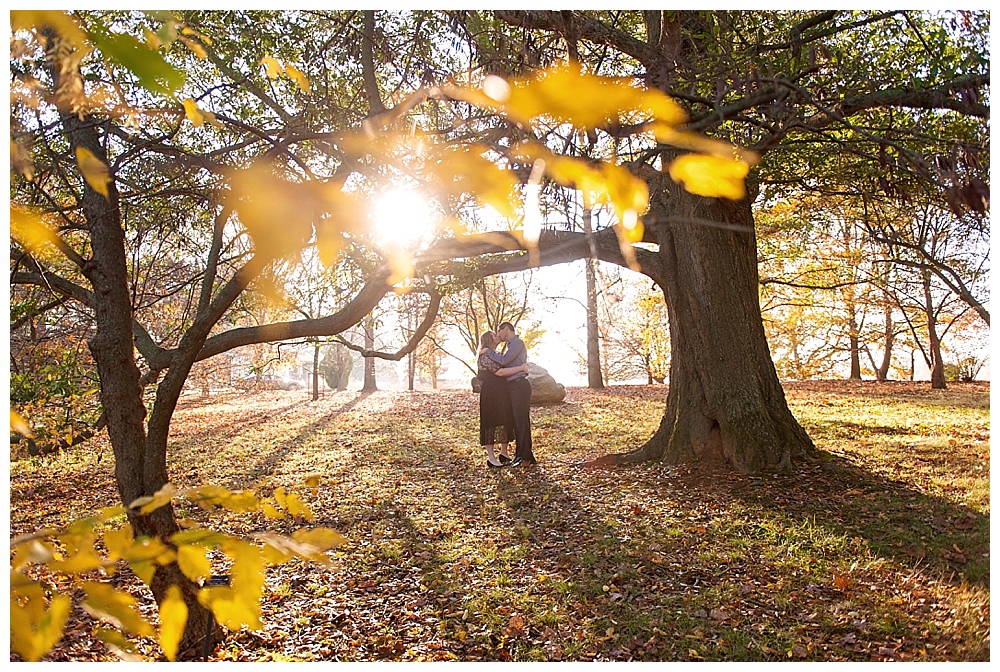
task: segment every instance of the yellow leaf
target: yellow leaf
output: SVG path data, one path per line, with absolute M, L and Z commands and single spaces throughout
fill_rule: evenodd
M 165 597 L 159 608 L 160 627 L 159 640 L 160 645 L 169 661 L 174 661 L 185 627 L 188 615 L 188 608 L 184 601 L 179 587 L 174 585 L 169 587 Z
M 186 116 L 192 123 L 196 127 L 201 127 L 205 120 L 205 117 L 193 99 L 188 98 L 183 101 Z
M 264 558 L 259 548 L 242 540 L 229 539 L 223 549 L 233 560 L 230 572 L 230 586 L 212 586 L 201 589 L 198 596 L 199 602 L 211 609 L 219 623 L 231 630 L 239 630 L 243 625 L 255 630 L 261 628 L 260 618 L 260 603 L 264 582 Z
M 87 183 L 96 191 L 106 198 L 109 197 L 108 185 L 111 181 L 110 172 L 108 166 L 94 155 L 91 151 L 83 147 L 77 147 L 75 152 L 77 161 L 80 169 Z
M 178 39 L 193 53 L 199 58 L 203 60 L 207 58 L 207 53 L 203 47 L 196 41 L 179 35 Z
M 172 483 L 167 483 L 152 496 L 142 497 L 135 500 L 129 505 L 129 508 L 135 508 L 140 507 L 140 513 L 145 515 L 150 513 L 163 506 L 170 503 L 176 491 L 176 487 Z
M 390 245 L 386 254 L 391 273 L 389 277 L 386 281 L 389 285 L 394 285 L 415 276 L 415 266 L 412 254 L 402 246 L 398 245 Z
M 167 564 L 175 559 L 176 555 L 174 551 L 164 545 L 162 541 L 145 537 L 139 537 L 124 552 L 123 557 L 130 565 L 136 573 L 148 583 L 157 565 Z
M 50 247 L 56 245 L 58 241 L 58 234 L 47 226 L 39 215 L 28 210 L 10 206 L 10 217 L 11 235 L 35 255 L 44 258 L 50 257 L 52 251 Z M 17 429 L 14 425 L 16 412 L 11 413 L 12 429 Z M 31 437 L 30 433 L 25 435 Z
M 89 547 L 85 546 L 80 551 L 64 560 L 54 560 L 49 562 L 48 565 L 52 570 L 68 573 L 84 573 L 101 567 L 106 563 L 103 559 L 92 546 Z
M 296 83 L 301 90 L 306 93 L 310 93 L 310 84 L 308 78 L 300 71 L 291 64 L 285 64 L 285 74 Z
M 193 581 L 197 581 L 209 578 L 212 574 L 212 568 L 211 563 L 207 557 L 207 549 L 203 547 L 188 544 L 184 544 L 177 547 L 177 562 L 179 567 L 184 574 Z
M 134 537 L 132 529 L 128 523 L 118 529 L 105 532 L 104 537 L 104 542 L 109 554 L 109 560 L 115 561 L 123 557 L 134 542 Z
M 147 586 L 151 584 L 157 568 L 156 562 L 152 560 L 131 561 L 129 565 L 132 570 Z
M 14 557 L 11 562 L 12 569 L 18 570 L 28 563 L 41 564 L 47 563 L 54 558 L 53 550 L 50 546 L 36 539 L 35 539 L 18 546 Z
M 237 491 L 231 493 L 220 501 L 221 505 L 228 511 L 240 513 L 256 511 L 259 507 L 259 501 L 255 495 L 251 492 L 243 491 Z
M 261 509 L 265 516 L 271 519 L 278 520 L 284 518 L 284 514 L 280 511 L 270 504 L 265 502 L 261 505 Z
M 10 645 L 21 657 L 30 662 L 38 661 L 61 639 L 64 627 L 70 613 L 71 601 L 67 595 L 58 595 L 54 596 L 48 609 L 44 609 L 44 598 L 39 587 L 39 592 L 24 605 L 13 599 L 10 602 Z
M 279 507 L 284 510 L 287 510 L 287 504 L 286 491 L 284 487 L 280 486 L 274 490 L 273 495 L 276 502 Z
M 20 433 L 23 436 L 29 438 L 33 437 L 30 427 L 25 419 L 17 412 L 11 409 L 10 414 L 11 431 Z
M 740 200 L 746 197 L 745 179 L 749 170 L 749 165 L 743 161 L 717 156 L 698 154 L 688 154 L 674 159 L 669 168 L 669 175 L 674 181 L 682 184 L 689 192 L 706 197 L 725 198 L 732 200 Z
M 261 59 L 260 63 L 265 66 L 267 77 L 271 79 L 275 79 L 280 75 L 283 70 L 282 66 L 275 58 L 268 56 Z
M 99 582 L 86 581 L 81 584 L 87 596 L 82 606 L 89 613 L 95 617 L 106 621 L 126 631 L 136 635 L 154 637 L 155 633 L 152 627 L 138 612 L 135 607 L 136 603 L 135 599 L 127 593 L 116 590 L 108 584 Z
M 96 627 L 94 630 L 94 635 L 111 649 L 115 654 L 129 662 L 143 662 L 140 658 L 131 655 L 135 650 L 134 645 L 126 639 L 120 631 L 108 628 Z
M 310 475 L 304 481 L 307 486 L 311 488 L 315 488 L 318 487 L 321 481 L 321 475 Z
M 483 155 L 488 151 L 486 147 L 478 145 L 449 147 L 429 158 L 423 168 L 436 183 L 437 188 L 453 196 L 468 194 L 474 195 L 481 205 L 490 205 L 505 217 L 512 219 L 516 217 L 514 192 L 517 181 L 511 172 L 502 169 Z
M 301 542 L 285 536 L 273 533 L 262 533 L 254 536 L 265 543 L 265 548 L 273 548 L 277 552 L 270 552 L 268 557 L 278 560 L 283 556 L 294 555 L 306 560 L 328 565 L 329 561 L 322 549 L 309 543 Z M 289 558 L 285 557 L 282 562 Z
M 296 530 L 292 535 L 293 539 L 301 543 L 312 545 L 323 551 L 345 544 L 346 540 L 342 535 L 333 529 L 320 527 L 318 528 Z
M 230 538 L 226 535 L 209 529 L 201 528 L 193 528 L 176 533 L 170 538 L 176 545 L 187 544 L 199 544 L 208 547 L 214 547 L 222 544 Z
M 291 182 L 275 175 L 271 166 L 261 162 L 253 164 L 250 168 L 233 171 L 229 179 L 229 190 L 226 196 L 226 205 L 236 211 L 240 222 L 253 240 L 256 253 L 278 258 L 299 252 L 313 236 L 313 222 L 318 221 L 328 203 L 328 186 L 311 182 Z
M 62 11 L 48 10 L 12 10 L 10 14 L 12 31 L 38 29 L 50 26 L 55 30 L 76 49 L 89 51 L 86 35 L 71 16 Z
M 597 76 L 584 72 L 578 63 L 571 62 L 513 81 L 509 96 L 503 105 L 504 112 L 515 121 L 529 126 L 534 118 L 544 115 L 584 129 L 591 129 L 626 120 L 652 119 L 671 126 L 684 123 L 686 116 L 682 109 L 662 92 L 637 87 L 632 79 Z

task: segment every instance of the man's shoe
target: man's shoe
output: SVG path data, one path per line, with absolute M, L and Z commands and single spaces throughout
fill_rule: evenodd
M 497 456 L 499 461 L 502 465 L 507 465 L 511 463 L 513 459 L 502 454 Z
M 510 463 L 508 466 L 512 467 L 516 467 L 522 464 L 523 462 L 522 458 L 518 457 L 515 457 Z

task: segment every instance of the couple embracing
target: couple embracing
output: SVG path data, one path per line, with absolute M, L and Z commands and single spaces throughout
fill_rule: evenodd
M 508 321 L 498 325 L 497 332 L 487 331 L 481 335 L 478 362 L 478 377 L 482 383 L 480 395 L 480 440 L 486 451 L 488 467 L 496 469 L 508 465 L 515 467 L 522 464 L 534 464 L 536 461 L 532 452 L 531 439 L 530 412 L 531 385 L 527 378 L 527 356 L 525 343 L 516 335 L 513 325 Z M 516 441 L 516 451 L 513 460 L 509 455 L 509 441 Z M 507 346 L 501 354 L 495 350 L 501 341 Z M 495 445 L 501 446 L 499 456 L 495 452 Z

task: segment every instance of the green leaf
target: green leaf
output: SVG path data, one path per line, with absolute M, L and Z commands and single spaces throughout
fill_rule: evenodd
M 138 79 L 141 85 L 151 92 L 167 95 L 172 94 L 184 85 L 185 74 L 167 62 L 162 55 L 131 35 L 106 32 L 100 29 L 92 29 L 89 34 L 91 41 L 110 59 L 133 73 Z

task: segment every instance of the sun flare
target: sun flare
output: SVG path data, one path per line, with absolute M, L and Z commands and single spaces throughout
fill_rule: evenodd
M 378 198 L 374 210 L 374 224 L 377 238 L 384 243 L 396 243 L 409 247 L 419 243 L 432 232 L 432 215 L 430 205 L 426 199 L 412 190 L 403 188 L 387 191 Z

